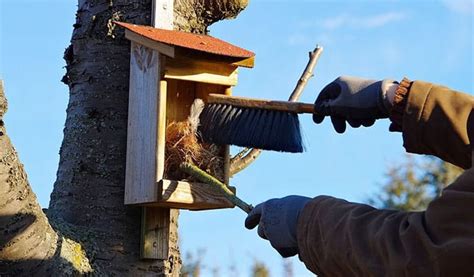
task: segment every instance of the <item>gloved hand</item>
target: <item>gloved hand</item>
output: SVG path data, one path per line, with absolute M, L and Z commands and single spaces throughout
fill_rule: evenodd
M 343 133 L 346 128 L 346 120 L 354 129 L 362 125 L 368 127 L 374 124 L 375 120 L 381 118 L 388 118 L 396 88 L 398 83 L 392 80 L 387 79 L 379 81 L 371 80 L 348 76 L 341 76 L 323 88 L 315 102 L 314 109 L 313 121 L 318 124 L 322 122 L 325 116 L 331 116 L 331 120 L 335 130 L 339 133 Z
M 271 199 L 258 205 L 250 212 L 245 221 L 245 227 L 248 229 L 254 229 L 258 224 L 258 235 L 262 238 L 270 241 L 271 245 L 284 257 L 289 257 L 298 254 L 298 250 L 296 232 L 298 217 L 300 212 L 311 198 L 300 196 L 289 196 L 279 199 Z

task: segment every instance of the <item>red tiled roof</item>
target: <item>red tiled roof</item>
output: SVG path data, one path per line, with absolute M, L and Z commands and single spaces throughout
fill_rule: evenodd
M 225 56 L 247 59 L 256 55 L 252 52 L 244 49 L 208 35 L 201 35 L 179 31 L 160 29 L 151 27 L 120 22 L 116 22 L 114 23 L 125 28 L 135 33 L 155 41 L 175 46 L 192 49 L 208 53 Z

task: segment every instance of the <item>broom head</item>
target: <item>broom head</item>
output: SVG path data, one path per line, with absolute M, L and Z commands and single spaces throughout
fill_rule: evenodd
M 230 144 L 244 147 L 285 152 L 299 153 L 304 151 L 301 132 L 300 125 L 297 113 L 288 112 L 255 107 L 241 107 L 230 104 L 216 103 L 207 103 L 204 109 L 200 116 L 200 125 L 197 131 L 203 141 L 221 145 Z

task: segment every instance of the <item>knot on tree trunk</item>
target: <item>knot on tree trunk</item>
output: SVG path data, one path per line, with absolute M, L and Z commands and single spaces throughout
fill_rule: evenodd
M 199 33 L 206 33 L 209 25 L 221 20 L 235 18 L 241 11 L 245 9 L 248 4 L 248 0 L 196 0 L 192 1 L 186 0 L 174 0 L 174 17 L 175 28 L 188 32 Z
M 4 91 L 3 80 L 0 80 L 0 120 L 6 112 L 8 107 L 8 104 L 4 94 Z

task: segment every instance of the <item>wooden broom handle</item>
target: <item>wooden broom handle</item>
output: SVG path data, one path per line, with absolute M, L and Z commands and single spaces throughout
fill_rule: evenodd
M 313 104 L 297 102 L 279 101 L 261 99 L 249 98 L 233 96 L 228 96 L 220 94 L 209 94 L 207 101 L 210 104 L 222 104 L 229 105 L 246 108 L 254 108 L 288 112 L 295 113 L 303 113 L 314 114 L 314 106 Z

